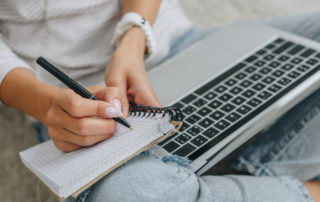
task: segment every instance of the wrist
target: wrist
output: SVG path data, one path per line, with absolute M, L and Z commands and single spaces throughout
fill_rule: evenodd
M 143 60 L 146 52 L 146 38 L 144 32 L 139 27 L 135 26 L 134 26 L 124 33 L 120 40 L 119 44 L 115 51 L 115 53 L 117 53 L 121 52 L 121 56 L 123 53 L 134 56 Z

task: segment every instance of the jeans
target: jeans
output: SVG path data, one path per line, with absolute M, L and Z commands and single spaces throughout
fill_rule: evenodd
M 313 201 L 307 190 L 301 182 L 304 181 L 320 179 L 320 132 L 320 88 L 289 111 L 261 136 L 241 153 L 234 165 L 237 170 L 247 172 L 252 175 L 197 176 L 190 170 L 189 162 L 185 159 L 175 156 L 157 157 L 150 151 L 144 152 L 121 166 L 85 191 L 76 199 L 68 198 L 67 201 L 160 201 L 280 201 Z M 320 14 L 309 14 L 296 16 L 261 20 L 261 22 L 320 42 Z M 214 30 L 203 30 L 192 28 L 172 44 L 170 55 L 166 59 L 176 54 Z M 40 136 L 40 140 L 44 140 L 43 135 L 46 135 L 46 129 L 39 123 L 36 128 Z

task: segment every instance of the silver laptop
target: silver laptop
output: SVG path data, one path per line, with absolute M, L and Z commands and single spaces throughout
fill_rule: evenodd
M 179 132 L 158 144 L 168 153 L 179 155 L 191 159 L 194 171 L 195 171 L 199 176 L 248 140 L 269 126 L 293 106 L 320 87 L 320 44 L 310 40 L 266 26 L 251 22 L 240 22 L 228 26 L 214 33 L 147 73 L 161 102 L 168 106 L 172 105 L 181 109 L 185 116 L 184 123 Z

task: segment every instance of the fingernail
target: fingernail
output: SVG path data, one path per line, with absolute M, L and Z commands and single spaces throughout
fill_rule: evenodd
M 106 117 L 110 118 L 123 116 L 122 115 L 121 111 L 118 110 L 118 109 L 111 107 L 107 107 L 105 111 L 105 112 Z
M 121 103 L 118 99 L 114 99 L 113 102 L 114 106 L 115 104 L 115 108 L 117 108 L 120 112 L 121 110 Z

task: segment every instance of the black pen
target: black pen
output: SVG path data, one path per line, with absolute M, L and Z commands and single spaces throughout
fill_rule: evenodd
M 61 81 L 75 92 L 81 96 L 92 100 L 99 100 L 99 99 L 75 81 L 69 77 L 57 68 L 52 64 L 42 57 L 38 57 L 36 61 L 37 63 L 38 64 L 54 76 Z M 114 120 L 122 125 L 127 127 L 132 130 L 133 129 L 127 121 L 121 117 L 114 117 L 113 120 Z

